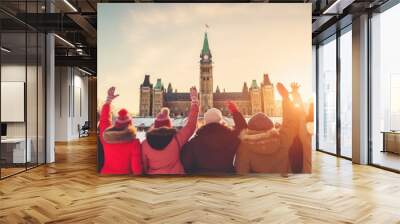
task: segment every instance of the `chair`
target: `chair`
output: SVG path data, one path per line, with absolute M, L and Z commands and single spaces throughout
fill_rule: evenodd
M 84 137 L 90 136 L 89 135 L 90 125 L 89 121 L 85 121 L 85 122 L 80 128 L 80 125 L 78 125 L 79 133 L 79 138 Z

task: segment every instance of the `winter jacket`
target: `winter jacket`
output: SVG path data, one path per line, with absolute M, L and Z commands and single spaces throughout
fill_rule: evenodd
M 141 148 L 139 140 L 136 137 L 136 132 L 133 126 L 131 127 L 123 129 L 117 129 L 112 126 L 110 107 L 110 102 L 103 105 L 101 112 L 99 125 L 100 133 L 100 140 L 104 149 L 104 164 L 100 174 L 132 174 L 138 175 L 142 174 Z
M 312 123 L 314 114 L 313 111 L 313 105 L 309 108 L 310 110 L 306 115 L 304 104 L 298 92 L 293 92 L 293 98 L 299 105 L 298 115 L 296 117 L 296 121 L 298 124 L 297 134 L 289 150 L 289 160 L 292 173 L 311 173 L 311 157 L 312 159 L 311 152 L 311 134 L 307 130 L 307 122 L 311 121 Z
M 227 127 L 219 123 L 211 123 L 204 126 L 199 129 L 196 134 L 188 143 L 184 145 L 181 156 L 181 160 L 186 172 L 186 173 L 199 174 L 222 173 L 234 173 L 235 171 L 233 164 L 234 157 L 238 146 L 240 142 L 238 136 L 241 130 L 243 130 L 247 125 L 244 118 L 240 112 L 234 112 L 233 117 L 235 124 L 235 128 L 233 129 Z
M 235 160 L 235 168 L 238 174 L 243 174 L 251 172 L 258 173 L 276 173 L 287 174 L 290 170 L 288 150 L 291 146 L 298 129 L 296 119 L 297 111 L 290 100 L 284 98 L 282 102 L 283 114 L 283 122 L 280 129 L 272 129 L 268 131 L 255 131 L 246 129 L 241 133 L 239 137 L 241 141 L 240 145 L 239 145 Z
M 171 128 L 154 128 L 146 134 L 146 140 L 143 141 L 142 146 L 142 154 L 144 170 L 146 174 L 183 174 L 185 173 L 182 165 L 180 161 L 180 152 L 182 147 L 193 134 L 196 128 L 199 108 L 197 104 L 193 103 L 190 110 L 187 123 L 182 129 L 178 130 Z

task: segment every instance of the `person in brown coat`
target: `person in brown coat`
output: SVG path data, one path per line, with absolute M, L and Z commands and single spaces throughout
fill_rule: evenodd
M 298 90 L 301 86 L 296 83 L 292 83 L 291 87 L 292 91 L 291 94 L 293 98 L 293 102 L 296 107 L 297 115 L 296 117 L 298 125 L 297 134 L 294 140 L 292 145 L 289 150 L 289 161 L 292 173 L 311 173 L 311 144 L 312 134 L 307 126 L 313 126 L 314 119 L 313 102 L 309 106 L 307 114 L 306 112 L 306 108 L 300 95 Z
M 272 121 L 263 113 L 257 113 L 248 121 L 248 128 L 241 133 L 239 137 L 241 140 L 237 153 L 235 161 L 235 169 L 238 174 L 244 174 L 252 172 L 257 173 L 279 173 L 285 176 L 290 171 L 289 156 L 288 152 L 298 131 L 298 122 L 296 117 L 298 114 L 298 109 L 290 99 L 288 90 L 279 82 L 277 86 L 278 91 L 282 97 L 283 119 L 279 129 L 275 129 Z

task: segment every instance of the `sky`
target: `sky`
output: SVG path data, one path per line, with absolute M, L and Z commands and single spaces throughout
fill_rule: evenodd
M 244 82 L 250 83 L 255 78 L 260 85 L 264 73 L 268 73 L 273 83 L 281 82 L 288 85 L 292 82 L 297 82 L 302 85 L 301 92 L 306 100 L 312 97 L 312 72 L 311 11 L 311 4 L 276 4 L 258 3 L 222 4 L 210 3 L 190 4 L 130 3 L 125 4 L 99 3 L 98 8 L 98 98 L 99 105 L 105 100 L 107 89 L 114 85 L 121 96 L 112 103 L 117 108 L 127 108 L 132 114 L 137 114 L 139 110 L 139 90 L 145 74 L 149 74 L 153 84 L 157 78 L 161 78 L 166 88 L 170 82 L 173 88 L 181 92 L 188 92 L 190 87 L 194 85 L 198 87 L 200 71 L 199 66 L 200 54 L 206 29 L 205 24 L 209 26 L 207 30 L 210 49 L 213 57 L 214 91 L 217 86 L 230 92 L 240 92 Z

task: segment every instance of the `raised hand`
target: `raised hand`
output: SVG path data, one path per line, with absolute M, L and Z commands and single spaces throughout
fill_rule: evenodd
M 107 98 L 106 102 L 111 103 L 112 101 L 113 100 L 119 96 L 119 94 L 115 94 L 115 89 L 116 89 L 115 87 L 111 87 L 110 89 L 109 87 L 107 94 Z
M 235 102 L 231 101 L 227 101 L 226 104 L 227 107 L 231 114 L 232 113 L 237 112 L 238 110 L 238 108 Z
M 277 89 L 279 93 L 282 97 L 283 98 L 287 98 L 289 97 L 289 93 L 285 86 L 281 83 L 279 83 L 281 82 L 277 83 Z
M 299 88 L 301 87 L 297 82 L 293 82 L 292 84 L 291 82 L 291 86 L 292 92 L 296 92 L 297 93 Z
M 302 99 L 299 92 L 300 85 L 296 82 L 292 82 L 294 83 L 291 83 L 292 95 L 294 104 L 296 107 L 300 107 L 303 111 L 305 108 L 303 108 L 304 106 Z
M 197 90 L 195 86 L 194 86 L 190 88 L 190 96 L 192 103 L 194 103 L 198 104 L 198 94 Z

